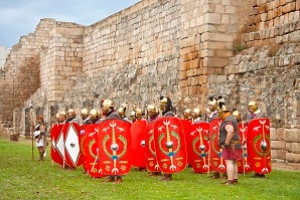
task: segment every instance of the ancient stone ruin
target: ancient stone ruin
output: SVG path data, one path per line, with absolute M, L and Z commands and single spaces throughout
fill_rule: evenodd
M 138 105 L 144 109 L 148 103 L 157 103 L 159 95 L 168 95 L 172 100 L 179 116 L 186 107 L 192 108 L 199 106 L 204 113 L 208 96 L 223 96 L 228 104 L 235 105 L 243 114 L 250 100 L 257 100 L 261 109 L 272 121 L 271 137 L 272 141 L 272 157 L 274 161 L 290 163 L 300 163 L 300 107 L 298 103 L 300 99 L 299 81 L 300 77 L 300 0 L 148 0 L 144 0 L 107 18 L 88 26 L 84 26 L 74 23 L 61 22 L 54 19 L 42 19 L 33 33 L 21 37 L 19 43 L 13 46 L 0 76 L 0 86 L 2 94 L 0 98 L 0 118 L 3 128 L 10 128 L 14 133 L 29 136 L 29 101 L 33 102 L 34 116 L 42 112 L 50 128 L 58 111 L 74 108 L 78 114 L 83 107 L 100 109 L 100 99 L 107 98 L 113 99 L 116 106 L 127 101 L 130 110 Z

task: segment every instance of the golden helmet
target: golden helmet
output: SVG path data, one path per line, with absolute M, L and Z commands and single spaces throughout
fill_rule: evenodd
M 252 109 L 253 111 L 254 112 L 258 110 L 258 106 L 256 102 L 257 101 L 250 101 L 248 104 L 248 109 Z
M 125 108 L 124 107 L 120 107 L 118 110 L 119 115 L 121 116 L 125 115 Z
M 87 108 L 83 108 L 81 111 L 81 115 L 84 116 L 88 116 L 89 115 L 88 110 Z
M 95 118 L 98 117 L 98 111 L 96 109 L 92 109 L 90 112 L 91 118 Z
M 57 119 L 58 119 L 60 115 L 59 111 L 58 114 L 57 112 L 55 116 L 56 118 Z
M 102 106 L 105 112 L 108 112 L 110 108 L 113 108 L 114 107 L 113 102 L 109 99 L 105 99 L 102 104 Z
M 211 114 L 211 110 L 208 108 L 206 108 L 206 112 L 205 110 L 206 114 Z
M 215 97 L 211 96 L 210 96 L 208 101 L 208 105 L 211 111 L 215 111 L 217 109 L 218 105 L 218 101 Z
M 66 112 L 65 111 L 61 111 L 60 113 L 59 111 L 59 116 L 61 116 L 66 117 Z
M 160 101 L 160 105 L 167 105 L 168 99 L 166 97 L 162 97 Z
M 155 106 L 156 105 L 150 104 L 152 105 L 148 105 L 147 110 L 148 112 L 152 112 L 156 113 L 156 109 L 157 110 Z
M 71 107 L 68 111 L 68 115 L 75 115 L 75 109 L 74 111 Z
M 161 96 L 160 99 L 160 110 L 162 111 L 166 111 L 171 110 L 172 106 L 172 103 L 170 98 L 168 97 Z
M 143 113 L 142 109 L 138 108 L 136 110 L 135 108 L 136 116 L 138 119 L 141 119 L 143 115 Z
M 90 112 L 90 119 L 93 121 L 97 120 L 98 116 L 98 114 L 99 114 L 97 109 L 92 109 Z
M 231 109 L 230 106 L 226 106 L 225 103 L 220 103 L 219 106 L 218 111 L 220 112 L 224 112 L 229 111 L 230 113 Z
M 130 114 L 131 117 L 135 117 L 136 116 L 136 112 L 135 111 L 131 111 Z
M 193 112 L 193 117 L 197 117 L 201 115 L 201 112 L 199 108 L 194 108 L 192 114 Z
M 217 99 L 215 97 L 211 96 L 209 98 L 208 105 L 215 106 L 213 105 L 217 105 Z
M 191 109 L 188 108 L 184 110 L 184 114 L 185 113 L 189 115 L 191 114 Z
M 241 114 L 238 110 L 234 110 L 236 111 L 233 111 L 232 115 L 235 117 L 237 121 L 241 121 Z

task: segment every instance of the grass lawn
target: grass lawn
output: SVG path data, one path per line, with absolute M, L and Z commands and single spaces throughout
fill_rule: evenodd
M 300 172 L 288 171 L 274 170 L 263 179 L 255 179 L 250 177 L 254 174 L 239 175 L 239 184 L 231 186 L 227 186 L 219 184 L 225 180 L 216 180 L 208 178 L 206 174 L 191 174 L 191 168 L 187 168 L 184 172 L 173 175 L 173 181 L 169 182 L 158 181 L 159 177 L 148 177 L 146 172 L 139 172 L 134 169 L 127 175 L 123 179 L 124 183 L 116 185 L 112 183 L 102 183 L 102 179 L 94 179 L 82 173 L 83 171 L 81 167 L 73 171 L 69 171 L 61 169 L 56 164 L 52 165 L 48 146 L 48 154 L 45 161 L 37 161 L 38 157 L 37 149 L 33 148 L 35 157 L 32 161 L 30 141 L 11 142 L 6 139 L 0 139 L 0 199 L 95 199 L 99 199 L 103 200 L 110 199 L 116 200 L 125 199 L 165 199 L 214 199 L 218 200 L 225 199 L 261 199 L 265 200 L 272 199 L 300 199 Z

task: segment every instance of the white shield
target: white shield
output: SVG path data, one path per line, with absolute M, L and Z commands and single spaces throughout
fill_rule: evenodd
M 69 126 L 68 132 L 67 130 L 66 137 L 65 146 L 67 153 L 68 154 L 71 161 L 73 165 L 73 166 L 77 166 L 77 164 L 80 154 L 79 137 L 77 131 L 71 123 Z

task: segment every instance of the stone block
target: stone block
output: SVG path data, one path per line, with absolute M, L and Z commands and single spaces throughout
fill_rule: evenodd
M 187 78 L 186 71 L 180 71 L 179 74 L 179 79 L 182 80 L 186 80 Z
M 222 49 L 224 50 L 215 50 L 215 53 L 216 57 L 221 57 L 219 58 L 226 57 L 229 58 L 227 57 L 232 57 L 233 55 L 233 51 L 232 50 L 228 50 Z
M 287 162 L 298 163 L 300 162 L 300 154 L 289 153 L 289 151 L 286 155 L 286 160 Z
M 297 11 L 300 10 L 300 0 L 296 0 L 296 6 L 295 4 L 296 8 Z
M 232 42 L 234 38 L 233 35 L 220 33 L 211 33 L 205 32 L 207 33 L 203 33 L 201 37 L 201 41 L 213 41 L 228 42 Z
M 285 133 L 285 137 L 287 142 L 300 142 L 299 139 L 300 141 L 300 133 L 298 129 L 286 129 Z
M 300 154 L 300 144 L 298 143 L 292 143 L 290 144 L 291 150 L 292 153 Z
M 181 88 L 188 86 L 187 85 L 187 80 L 180 80 L 178 85 L 180 89 Z
M 279 5 L 282 6 L 286 4 L 286 0 L 279 0 Z
M 283 10 L 282 10 L 284 14 L 287 13 L 294 11 L 295 11 L 296 7 L 296 3 L 294 2 L 290 2 L 292 3 L 289 3 L 283 6 Z
M 191 86 L 189 87 L 188 88 L 188 94 L 191 95 L 195 95 L 199 94 L 199 86 Z
M 190 69 L 192 69 L 200 67 L 200 59 L 193 59 L 195 60 L 191 60 L 190 63 Z
M 270 131 L 270 137 L 272 141 L 278 141 L 277 130 L 275 128 L 271 128 Z
M 251 8 L 250 9 L 250 15 L 249 13 L 250 16 L 255 15 L 257 15 L 259 12 L 258 7 L 253 7 Z
M 197 77 L 190 77 L 189 80 L 190 80 L 190 84 L 191 86 L 195 86 L 199 85 L 199 78 Z
M 221 14 L 217 13 L 205 13 L 203 19 L 204 19 L 204 23 L 213 24 L 220 24 L 221 22 Z
M 211 57 L 215 56 L 215 51 L 210 49 L 203 49 L 205 50 L 201 50 L 200 53 L 201 57 Z
M 276 130 L 277 140 L 281 141 L 285 141 L 285 129 L 283 128 L 279 128 Z
M 179 69 L 181 71 L 185 71 L 189 69 L 190 69 L 190 62 L 180 62 Z
M 230 14 L 235 14 L 236 12 L 236 7 L 234 6 L 225 6 L 225 13 Z
M 271 141 L 271 148 L 277 150 L 279 150 L 286 149 L 286 145 L 285 141 Z
M 225 67 L 227 64 L 228 66 L 229 60 L 228 58 L 223 58 L 209 57 L 205 57 L 203 60 L 203 66 L 208 67 Z

